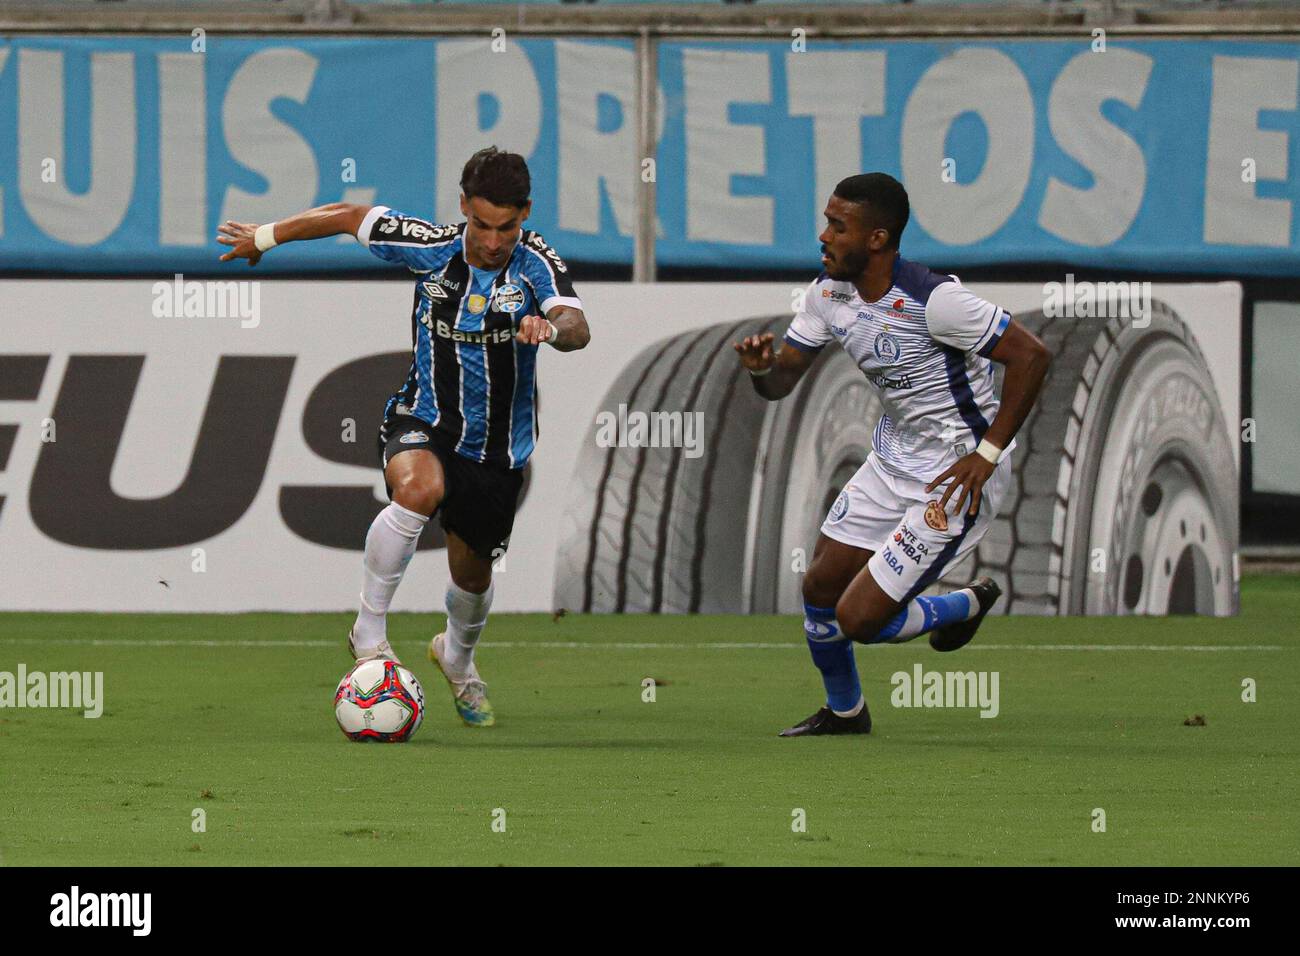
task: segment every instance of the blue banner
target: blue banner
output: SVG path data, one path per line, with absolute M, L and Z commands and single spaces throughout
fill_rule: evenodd
M 659 46 L 660 142 L 655 157 L 638 155 L 634 50 L 631 40 L 483 39 L 226 38 L 197 31 L 192 36 L 137 38 L 22 37 L 0 42 L 0 270 L 82 273 L 160 273 L 234 270 L 216 262 L 215 228 L 221 220 L 264 222 L 331 201 L 381 203 L 440 221 L 458 220 L 458 172 L 471 151 L 491 142 L 526 154 L 533 174 L 535 204 L 530 222 L 570 261 L 631 263 L 638 191 L 656 184 L 660 265 L 816 269 L 821 210 L 836 180 L 858 171 L 883 170 L 905 182 L 913 204 L 903 253 L 947 267 L 1057 262 L 1079 267 L 1233 275 L 1300 274 L 1296 170 L 1300 168 L 1300 46 L 1292 42 L 1235 40 L 1116 42 L 1095 39 L 943 42 L 665 41 Z M 259 271 L 388 269 L 344 239 L 278 248 L 264 259 Z

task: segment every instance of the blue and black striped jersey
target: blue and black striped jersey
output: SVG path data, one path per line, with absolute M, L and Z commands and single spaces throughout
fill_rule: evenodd
M 384 415 L 407 414 L 421 419 L 455 442 L 455 452 L 471 460 L 521 469 L 534 449 L 537 434 L 535 372 L 537 347 L 519 344 L 514 338 L 520 319 L 529 314 L 543 315 L 558 304 L 582 308 L 563 261 L 538 233 L 525 229 L 506 263 L 498 273 L 472 268 L 465 260 L 463 248 L 464 223 L 439 226 L 379 205 L 371 209 L 358 230 L 357 239 L 379 258 L 405 265 L 418 276 L 412 312 L 412 361 L 406 381 L 387 403 Z

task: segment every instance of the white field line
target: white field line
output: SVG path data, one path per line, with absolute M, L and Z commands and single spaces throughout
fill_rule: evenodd
M 303 648 L 340 649 L 346 646 L 342 640 L 220 640 L 140 639 L 18 638 L 0 640 L 0 645 L 42 645 L 111 647 L 272 648 Z M 483 641 L 480 646 L 489 649 L 578 650 L 802 650 L 804 645 L 797 642 L 610 642 L 588 641 Z M 1028 644 L 986 644 L 972 643 L 962 651 L 1014 651 L 1101 652 L 1135 651 L 1148 652 L 1194 652 L 1279 651 L 1287 649 L 1280 645 Z M 415 641 L 398 641 L 402 646 L 416 646 Z

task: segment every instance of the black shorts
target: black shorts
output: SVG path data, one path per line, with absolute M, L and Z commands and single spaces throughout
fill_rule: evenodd
M 508 546 L 523 478 L 523 470 L 479 463 L 454 452 L 455 442 L 421 419 L 405 415 L 398 415 L 385 419 L 378 438 L 382 469 L 399 452 L 420 449 L 432 451 L 441 463 L 445 481 L 444 497 L 437 512 L 444 530 L 455 533 L 482 559 L 492 561 L 504 554 Z M 392 489 L 386 483 L 387 492 L 391 501 Z

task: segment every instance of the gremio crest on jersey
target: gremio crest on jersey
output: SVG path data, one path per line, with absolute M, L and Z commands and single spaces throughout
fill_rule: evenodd
M 524 292 L 519 286 L 512 284 L 506 284 L 497 289 L 493 297 L 492 305 L 495 310 L 507 313 L 513 313 L 517 311 L 523 306 L 525 299 Z

